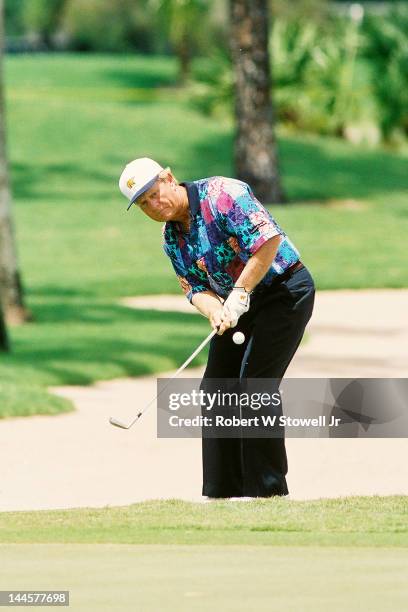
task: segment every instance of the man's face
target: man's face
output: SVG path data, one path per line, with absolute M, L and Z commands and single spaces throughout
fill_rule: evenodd
M 135 202 L 138 208 L 151 219 L 160 222 L 164 222 L 173 219 L 179 208 L 179 204 L 175 189 L 170 180 L 165 181 L 157 180 L 155 184 L 148 190 L 139 196 Z

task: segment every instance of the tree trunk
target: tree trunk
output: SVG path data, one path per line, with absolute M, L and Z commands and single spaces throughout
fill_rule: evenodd
M 191 69 L 191 55 L 189 42 L 185 38 L 180 41 L 176 47 L 176 53 L 178 58 L 179 66 L 179 73 L 178 80 L 180 85 L 185 85 L 190 75 Z
M 273 131 L 273 114 L 270 90 L 271 79 L 268 46 L 268 7 L 267 0 L 230 0 L 231 28 L 231 49 L 235 75 L 235 114 L 236 120 L 235 153 L 235 164 L 237 177 L 250 184 L 258 198 L 264 202 L 281 202 L 285 200 L 281 186 L 278 166 L 276 146 Z
M 0 352 L 4 352 L 9 350 L 9 344 L 7 331 L 3 315 L 3 311 L 0 305 Z
M 4 1 L 0 0 L 0 294 L 4 313 L 6 320 L 12 323 L 20 323 L 29 318 L 29 314 L 24 307 L 22 286 L 18 268 L 17 257 L 11 210 L 12 203 L 9 182 L 8 167 L 6 149 L 6 130 L 3 77 L 4 17 Z

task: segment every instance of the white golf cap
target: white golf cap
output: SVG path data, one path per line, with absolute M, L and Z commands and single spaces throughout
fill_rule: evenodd
M 153 160 L 149 158 L 138 158 L 127 164 L 120 177 L 119 182 L 119 187 L 122 193 L 129 201 L 128 210 L 137 198 L 143 193 L 152 187 L 156 181 L 163 167 Z

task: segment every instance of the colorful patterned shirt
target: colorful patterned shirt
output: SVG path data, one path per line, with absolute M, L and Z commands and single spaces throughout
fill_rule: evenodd
M 167 222 L 163 229 L 165 253 L 169 256 L 183 291 L 191 303 L 193 295 L 200 292 L 211 290 L 223 298 L 227 297 L 250 257 L 268 240 L 277 235 L 281 235 L 281 242 L 275 257 L 267 273 L 261 281 L 259 285 L 269 285 L 273 279 L 299 260 L 299 252 L 267 210 L 260 204 L 247 184 L 238 180 L 218 176 L 181 184 L 186 188 L 190 207 L 191 221 L 189 232 L 184 232 L 180 223 L 173 221 Z

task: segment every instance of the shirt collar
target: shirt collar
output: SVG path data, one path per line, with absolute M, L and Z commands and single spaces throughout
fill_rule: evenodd
M 199 212 L 200 208 L 200 200 L 198 188 L 195 182 L 183 182 L 179 183 L 186 188 L 187 194 L 190 210 L 191 216 L 193 217 Z

